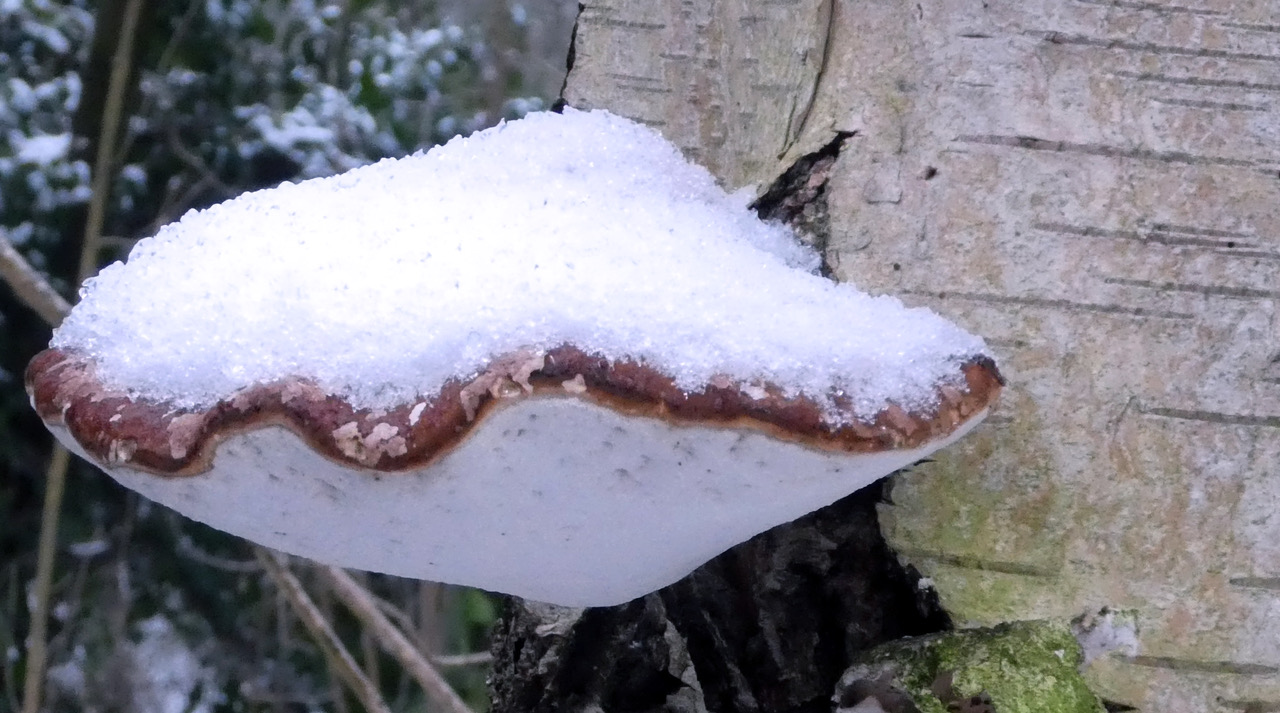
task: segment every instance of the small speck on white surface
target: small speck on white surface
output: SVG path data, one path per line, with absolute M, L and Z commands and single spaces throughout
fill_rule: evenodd
M 646 127 L 602 111 L 570 111 L 530 115 L 405 159 L 389 160 L 334 176 L 252 193 L 185 217 L 135 246 L 127 264 L 111 265 L 82 288 L 82 300 L 56 334 L 52 345 L 88 352 L 109 384 L 188 407 L 208 406 L 247 386 L 288 376 L 307 377 L 359 407 L 385 408 L 429 398 L 449 379 L 476 375 L 493 359 L 523 348 L 546 349 L 568 343 L 608 358 L 640 360 L 674 378 L 680 387 L 698 391 L 714 377 L 777 385 L 791 395 L 806 394 L 827 405 L 829 422 L 874 416 L 890 399 L 909 408 L 931 406 L 937 383 L 955 378 L 960 361 L 986 351 L 983 342 L 925 309 L 908 309 L 893 297 L 871 297 L 816 275 L 817 257 L 782 226 L 763 223 L 746 207 L 745 195 L 729 196 L 705 170 L 686 161 L 674 146 Z M 851 409 L 839 410 L 832 396 L 840 391 L 858 396 Z

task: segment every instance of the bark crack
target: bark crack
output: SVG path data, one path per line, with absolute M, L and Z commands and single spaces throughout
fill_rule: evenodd
M 822 258 L 822 274 L 829 277 L 833 274 L 826 258 L 831 234 L 828 211 L 827 188 L 830 176 L 843 145 L 855 132 L 836 132 L 834 137 L 824 146 L 797 159 L 751 206 L 763 220 L 776 220 L 794 228 L 801 238 L 817 251 Z
M 810 84 L 809 91 L 802 104 L 794 107 L 789 118 L 785 142 L 778 154 L 779 158 L 783 157 L 799 139 L 806 127 L 819 93 L 819 89 L 827 70 L 835 34 L 835 0 L 822 0 L 818 9 L 820 30 L 817 34 L 821 39 L 817 69 Z

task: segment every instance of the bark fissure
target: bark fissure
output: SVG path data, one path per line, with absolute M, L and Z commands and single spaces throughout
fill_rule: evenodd
M 822 274 L 829 277 L 832 271 L 827 259 L 827 251 L 831 237 L 828 212 L 827 189 L 831 173 L 843 146 L 857 132 L 836 132 L 834 137 L 819 149 L 803 156 L 796 161 L 773 182 L 751 206 L 762 219 L 783 222 L 797 230 L 800 238 L 810 244 L 822 257 Z

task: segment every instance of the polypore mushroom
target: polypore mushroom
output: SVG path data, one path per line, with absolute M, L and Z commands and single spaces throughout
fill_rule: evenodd
M 765 224 L 652 131 L 609 113 L 571 111 L 531 116 L 405 159 L 251 194 L 184 216 L 85 285 L 82 300 L 26 372 L 34 406 L 61 441 L 132 489 L 205 523 L 265 545 L 333 564 L 486 588 L 565 605 L 613 605 L 665 586 L 738 541 L 823 506 L 956 440 L 985 414 L 1001 383 L 982 341 L 926 310 L 905 308 L 896 298 L 868 296 L 813 274 L 818 259 L 783 227 Z

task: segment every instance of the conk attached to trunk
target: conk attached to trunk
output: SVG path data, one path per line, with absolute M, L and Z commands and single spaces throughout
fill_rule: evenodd
M 167 226 L 85 286 L 83 299 L 26 372 L 33 404 L 60 440 L 126 485 L 197 520 L 271 547 L 337 565 L 486 588 L 568 606 L 617 604 L 661 588 L 737 542 L 821 507 L 958 439 L 989 411 L 1002 382 L 983 342 L 925 309 L 909 309 L 892 297 L 872 297 L 814 274 L 819 259 L 782 226 L 765 224 L 653 131 L 606 112 L 531 115 L 416 156 L 238 197 Z

